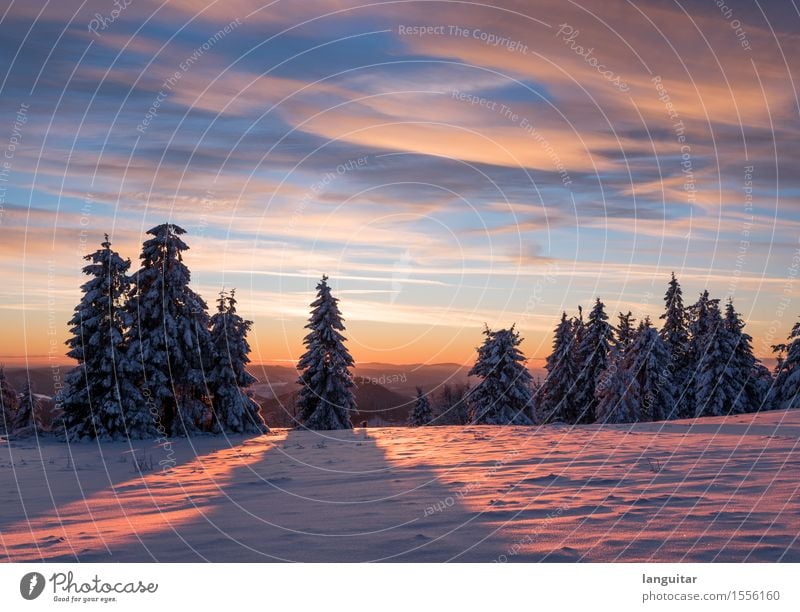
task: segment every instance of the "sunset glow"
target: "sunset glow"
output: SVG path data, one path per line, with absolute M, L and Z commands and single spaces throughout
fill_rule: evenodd
M 0 223 L 3 275 L 0 309 L 5 364 L 65 362 L 66 323 L 79 296 L 81 256 L 94 250 L 108 231 L 116 250 L 136 263 L 146 229 L 168 220 L 186 228 L 193 287 L 211 303 L 222 287 L 236 287 L 242 313 L 255 321 L 251 341 L 255 363 L 296 361 L 314 285 L 326 272 L 340 300 L 356 362 L 425 363 L 472 361 L 484 325 L 517 325 L 534 366 L 547 354 L 558 316 L 600 295 L 611 313 L 631 309 L 636 318 L 659 315 L 669 272 L 675 270 L 689 302 L 705 287 L 718 298 L 732 296 L 747 322 L 757 356 L 771 357 L 769 346 L 785 337 L 800 311 L 796 298 L 800 223 L 795 81 L 799 36 L 782 30 L 784 3 L 760 7 L 742 3 L 731 16 L 710 2 L 687 9 L 665 2 L 609 3 L 591 8 L 551 0 L 451 7 L 446 3 L 277 2 L 256 10 L 247 2 L 131 2 L 112 19 L 112 3 L 90 0 L 78 11 L 51 5 L 40 20 L 38 3 L 13 3 L 0 22 L 5 61 L 0 136 Z

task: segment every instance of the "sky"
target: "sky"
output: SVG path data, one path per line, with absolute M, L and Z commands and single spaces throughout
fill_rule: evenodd
M 533 366 L 547 356 L 559 314 L 602 297 L 613 320 L 618 310 L 657 318 L 671 270 L 677 274 L 689 303 L 703 290 L 736 303 L 761 357 L 786 336 L 800 313 L 800 149 L 800 69 L 800 9 L 795 1 L 616 1 L 596 3 L 549 0 L 485 3 L 458 1 L 396 1 L 94 0 L 58 2 L 0 0 L 0 362 L 63 362 L 68 319 L 80 296 L 82 256 L 96 249 L 106 233 L 135 271 L 146 230 L 167 221 L 186 228 L 193 287 L 212 305 L 221 288 L 236 288 L 241 312 L 255 322 L 251 339 L 254 362 L 293 362 L 298 356 L 317 279 L 327 273 L 346 320 L 349 348 L 358 362 L 416 363 L 471 362 L 484 327 L 518 326 Z

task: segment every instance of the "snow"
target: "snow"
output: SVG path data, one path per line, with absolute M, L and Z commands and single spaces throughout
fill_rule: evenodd
M 145 441 L 65 444 L 48 439 L 0 442 L 0 559 L 12 561 L 234 561 L 567 561 L 800 561 L 800 499 L 798 488 L 800 409 L 635 425 L 602 425 L 522 427 L 483 426 L 361 429 L 326 432 L 277 430 L 257 438 L 204 436 L 172 440 L 172 449 Z M 139 474 L 134 469 L 134 453 L 140 463 L 151 463 L 156 470 Z M 168 473 L 159 472 L 159 462 L 176 462 Z

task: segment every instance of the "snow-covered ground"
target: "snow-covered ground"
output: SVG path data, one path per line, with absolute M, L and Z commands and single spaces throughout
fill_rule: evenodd
M 173 441 L 175 469 L 161 474 L 157 463 L 170 459 L 169 450 L 143 442 L 134 443 L 139 459 L 153 464 L 154 470 L 136 473 L 130 447 L 125 443 L 68 445 L 49 440 L 0 442 L 0 559 L 15 561 L 51 560 L 112 561 L 355 561 L 378 560 L 411 561 L 800 561 L 800 448 L 800 410 L 626 426 L 474 427 L 390 428 L 328 433 L 281 431 L 252 439 L 203 438 Z

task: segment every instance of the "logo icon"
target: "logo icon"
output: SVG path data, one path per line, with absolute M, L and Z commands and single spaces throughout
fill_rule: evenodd
M 35 572 L 30 572 L 23 576 L 20 582 L 20 592 L 23 598 L 27 600 L 33 600 L 39 597 L 42 593 L 45 587 L 45 578 L 41 573 Z

